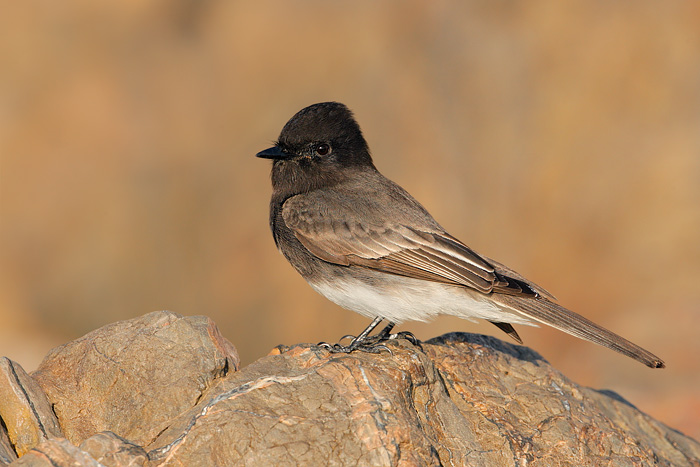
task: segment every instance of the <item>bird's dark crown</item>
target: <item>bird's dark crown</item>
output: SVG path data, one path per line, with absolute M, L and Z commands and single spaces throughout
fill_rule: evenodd
M 274 147 L 259 152 L 256 156 L 273 160 L 271 175 L 273 190 L 273 201 L 281 202 L 291 196 L 321 188 L 333 186 L 354 177 L 367 170 L 376 171 L 371 158 L 367 144 L 352 113 L 345 105 L 335 102 L 327 102 L 312 105 L 301 110 L 286 123 Z
M 319 158 L 326 156 L 330 160 L 342 166 L 361 165 L 373 165 L 367 144 L 357 123 L 351 111 L 343 104 L 335 102 L 325 102 L 309 106 L 301 110 L 286 123 L 281 132 L 276 145 L 285 153 L 302 157 Z M 320 145 L 328 145 L 328 148 L 322 147 L 318 150 Z

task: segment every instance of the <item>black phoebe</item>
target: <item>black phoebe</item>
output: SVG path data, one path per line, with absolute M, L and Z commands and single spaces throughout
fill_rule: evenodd
M 664 362 L 653 354 L 610 331 L 557 304 L 550 293 L 509 268 L 474 251 L 445 231 L 409 193 L 385 177 L 375 168 L 365 139 L 350 110 L 342 103 L 328 102 L 313 105 L 301 110 L 286 123 L 275 146 L 258 153 L 257 157 L 273 159 L 271 175 L 273 190 L 270 207 L 270 225 L 278 249 L 315 290 L 341 306 L 375 320 L 347 346 L 323 344 L 332 351 L 347 352 L 355 350 L 376 351 L 384 347 L 381 342 L 390 338 L 413 336 L 408 333 L 390 334 L 394 324 L 408 320 L 426 321 L 442 313 L 468 319 L 481 318 L 493 323 L 521 344 L 520 338 L 511 324 L 530 324 L 543 323 L 575 336 L 610 348 L 654 368 L 664 368 Z M 369 334 L 384 318 L 390 323 L 374 337 Z

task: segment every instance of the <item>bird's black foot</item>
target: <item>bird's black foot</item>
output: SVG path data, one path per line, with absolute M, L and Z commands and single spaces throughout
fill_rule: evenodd
M 338 344 L 329 344 L 321 341 L 318 345 L 334 353 L 349 353 L 356 350 L 371 353 L 378 353 L 385 350 L 391 353 L 393 352 L 383 343 L 389 340 L 398 339 L 406 339 L 414 345 L 423 350 L 420 342 L 413 333 L 406 331 L 395 333 L 391 333 L 395 323 L 388 323 L 380 332 L 373 336 L 368 335 L 377 326 L 382 319 L 378 317 L 360 334 L 356 337 L 351 335 L 346 335 L 341 338 L 341 341 L 345 339 L 352 339 L 349 345 L 345 346 Z
M 418 347 L 423 350 L 419 340 L 415 336 L 414 334 L 408 331 L 403 331 L 396 333 L 390 333 L 394 326 L 394 323 L 390 323 L 382 329 L 379 333 L 374 336 L 369 337 L 368 339 L 375 340 L 376 338 L 376 342 L 383 342 L 388 340 L 399 339 L 406 339 L 412 344 Z
M 387 336 L 387 340 L 390 339 L 406 339 L 412 344 L 417 347 L 422 351 L 423 349 L 419 339 L 416 338 L 414 334 L 408 331 L 403 331 L 391 334 Z
M 414 334 L 408 331 L 403 331 L 396 333 L 391 333 L 382 331 L 375 335 L 366 337 L 363 342 L 365 344 L 376 344 L 390 340 L 401 339 L 406 339 L 414 345 L 422 348 L 419 340 L 415 336 Z M 349 339 L 354 340 L 356 336 L 350 335 L 346 335 L 339 340 Z
M 345 346 L 338 343 L 334 344 L 330 344 L 325 342 L 320 342 L 318 346 L 322 347 L 332 353 L 349 353 L 355 351 L 359 351 L 369 353 L 379 353 L 384 350 L 392 353 L 390 349 L 386 345 L 373 343 L 374 342 L 358 342 L 353 340 L 349 345 Z

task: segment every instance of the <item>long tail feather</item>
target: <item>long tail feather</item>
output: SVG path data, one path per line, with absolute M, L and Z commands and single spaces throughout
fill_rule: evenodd
M 533 320 L 550 326 L 572 335 L 598 344 L 621 353 L 639 361 L 652 368 L 664 368 L 665 364 L 659 357 L 616 334 L 565 308 L 555 303 L 543 298 L 536 299 L 506 295 L 494 294 L 491 298 L 499 304 L 515 311 Z

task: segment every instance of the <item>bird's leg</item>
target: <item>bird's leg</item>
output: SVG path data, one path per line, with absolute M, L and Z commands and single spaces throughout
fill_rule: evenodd
M 360 342 L 365 341 L 367 337 L 376 326 L 384 319 L 380 317 L 376 317 L 369 326 L 366 327 L 357 337 L 353 335 L 345 335 L 340 339 L 341 341 L 345 339 L 350 339 L 354 342 Z
M 336 353 L 349 353 L 355 350 L 359 350 L 372 353 L 378 353 L 382 350 L 389 350 L 385 345 L 375 345 L 379 342 L 374 339 L 368 339 L 369 334 L 376 328 L 383 319 L 384 318 L 378 316 L 364 329 L 357 337 L 349 336 L 345 336 L 342 338 L 354 337 L 348 346 L 344 346 L 340 344 L 334 344 L 332 345 L 325 342 L 322 342 L 317 345 L 325 348 L 331 352 Z
M 386 340 L 391 338 L 391 334 L 390 333 L 396 324 L 392 322 L 389 322 L 376 336 L 379 341 Z
M 367 338 L 370 333 L 376 328 L 383 319 L 379 316 L 374 319 L 370 325 L 365 328 L 356 338 L 354 338 L 350 345 L 357 344 L 364 342 Z
M 385 341 L 391 339 L 406 339 L 414 345 L 422 349 L 420 342 L 415 336 L 414 334 L 408 331 L 403 331 L 396 333 L 391 333 L 396 323 L 390 322 L 375 336 L 379 342 Z
M 418 339 L 412 333 L 405 331 L 397 333 L 391 333 L 396 323 L 390 322 L 376 335 L 370 337 L 369 335 L 377 326 L 382 321 L 382 317 L 376 317 L 373 321 L 365 330 L 356 337 L 349 335 L 344 336 L 340 339 L 351 338 L 352 340 L 348 346 L 343 346 L 339 344 L 330 345 L 324 342 L 317 344 L 333 352 L 339 352 L 348 353 L 357 350 L 373 353 L 377 353 L 382 350 L 387 350 L 391 352 L 386 346 L 381 343 L 391 339 L 395 339 L 404 338 L 410 341 L 412 344 L 422 348 Z

